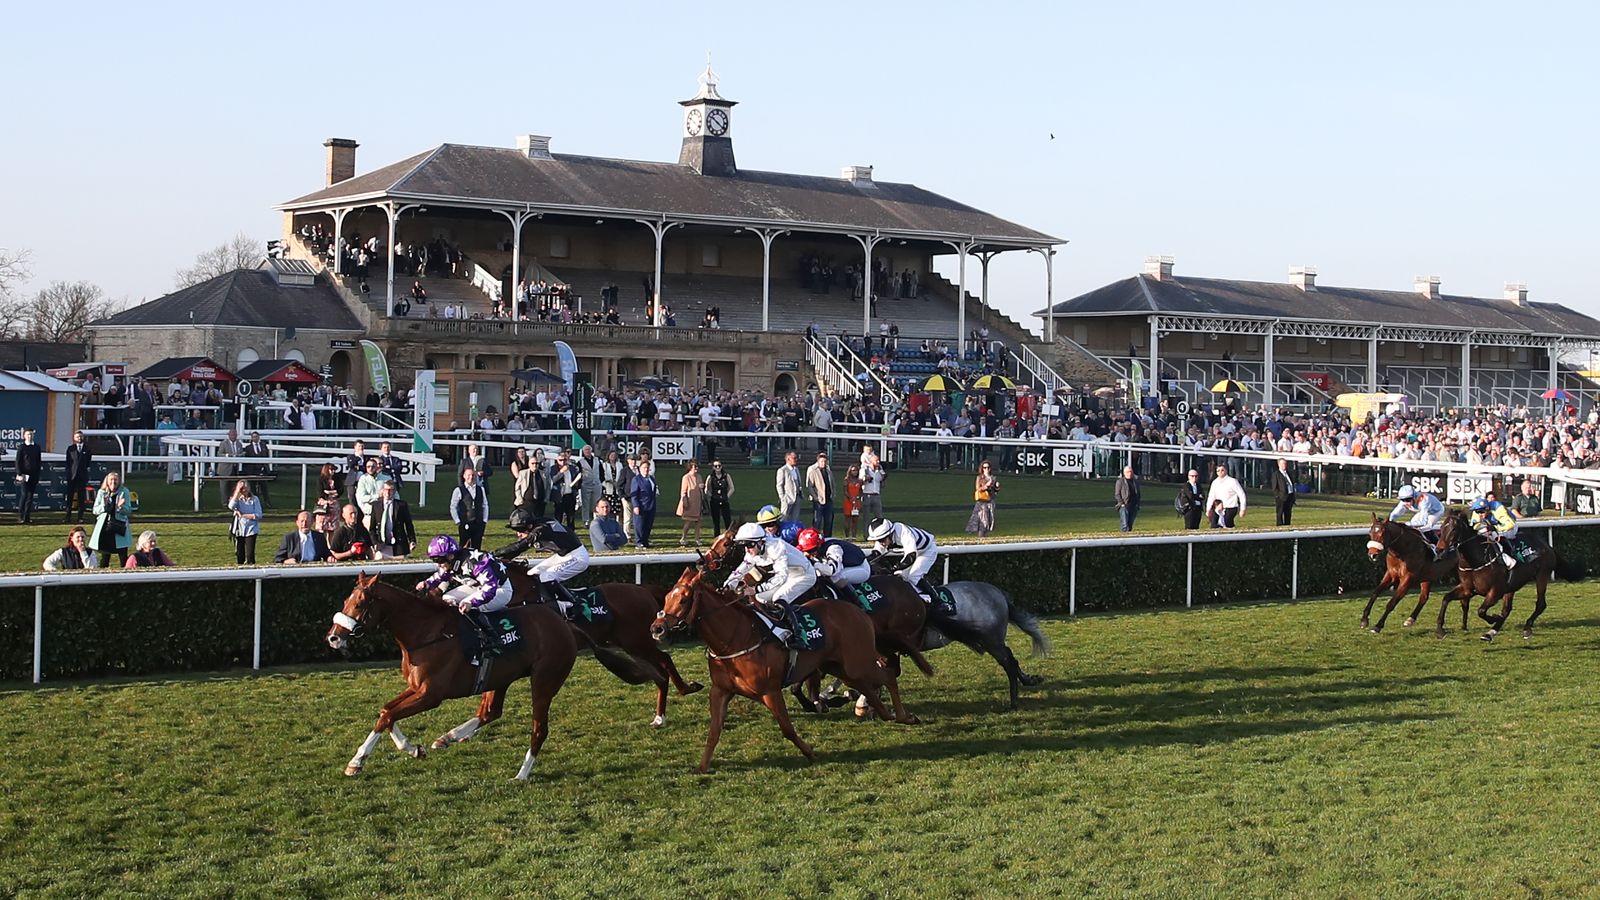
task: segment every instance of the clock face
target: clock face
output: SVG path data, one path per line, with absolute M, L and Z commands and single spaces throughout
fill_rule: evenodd
M 727 110 L 717 108 L 709 111 L 706 118 L 708 133 L 714 136 L 721 136 L 727 133 L 729 125 L 729 116 Z
M 690 136 L 697 136 L 701 133 L 702 125 L 702 112 L 699 108 L 695 108 L 688 111 L 685 121 L 686 133 Z

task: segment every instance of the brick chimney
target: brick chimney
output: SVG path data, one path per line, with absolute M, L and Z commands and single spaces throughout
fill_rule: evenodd
M 530 134 L 517 136 L 517 149 L 530 159 L 552 159 L 550 148 L 551 137 L 547 136 Z
M 1304 292 L 1316 292 L 1315 282 L 1317 271 L 1314 267 L 1301 266 L 1289 269 L 1290 282 Z
M 1174 258 L 1170 256 L 1149 256 L 1145 258 L 1144 273 L 1158 281 L 1170 281 L 1174 280 L 1173 270 Z
M 1414 291 L 1431 299 L 1440 299 L 1440 286 L 1441 280 L 1439 276 L 1417 276 L 1414 280 Z
M 1528 289 L 1526 283 L 1518 283 L 1506 282 L 1504 286 L 1504 299 L 1520 307 L 1528 307 Z
M 329 138 L 322 145 L 327 148 L 326 161 L 326 185 L 330 186 L 355 177 L 355 155 L 358 143 L 352 139 Z

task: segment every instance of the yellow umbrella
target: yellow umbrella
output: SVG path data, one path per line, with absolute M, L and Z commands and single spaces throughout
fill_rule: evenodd
M 1232 393 L 1237 393 L 1241 394 L 1247 392 L 1246 386 L 1239 382 L 1230 378 L 1221 380 L 1210 388 L 1211 392 L 1227 394 Z
M 943 375 L 935 374 L 927 379 L 923 384 L 921 389 L 926 392 L 946 392 L 960 389 L 961 385 L 956 381 Z
M 975 389 L 1009 389 L 1015 387 L 1015 383 L 1007 377 L 997 374 L 988 374 L 975 379 L 971 386 Z

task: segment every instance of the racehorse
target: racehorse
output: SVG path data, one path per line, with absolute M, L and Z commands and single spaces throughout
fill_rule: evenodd
M 955 643 L 964 644 L 976 653 L 989 655 L 997 661 L 1008 676 L 1009 709 L 1017 710 L 1020 686 L 1036 686 L 1044 681 L 1041 675 L 1026 673 L 1006 643 L 1008 623 L 1016 626 L 1031 639 L 1031 657 L 1048 656 L 1052 645 L 1031 612 L 1016 603 L 1000 588 L 984 582 L 958 581 L 944 585 L 954 603 L 954 615 L 946 616 L 936 608 L 928 612 L 928 623 L 923 635 L 922 650 L 929 651 Z
M 1565 581 L 1574 582 L 1582 580 L 1586 574 L 1586 567 L 1581 561 L 1564 559 L 1555 549 L 1536 539 L 1526 537 L 1520 538 L 1534 550 L 1531 558 L 1508 570 L 1501 558 L 1501 547 L 1473 529 L 1464 511 L 1454 510 L 1444 519 L 1438 544 L 1441 552 L 1453 548 L 1457 550 L 1459 583 L 1453 594 L 1461 596 L 1463 601 L 1477 594 L 1485 598 L 1478 611 L 1478 616 L 1491 626 L 1481 640 L 1492 641 L 1504 626 L 1511 612 L 1515 592 L 1531 582 L 1536 586 L 1536 607 L 1523 626 L 1523 639 L 1531 639 L 1533 623 L 1546 609 L 1546 588 L 1553 574 Z M 1486 612 L 1498 600 L 1503 606 L 1496 616 Z
M 368 625 L 385 624 L 402 650 L 401 670 L 408 687 L 383 707 L 372 729 L 344 770 L 347 777 L 360 774 L 369 755 L 387 731 L 398 750 L 419 759 L 426 755 L 422 747 L 412 744 L 398 727 L 398 721 L 437 707 L 444 700 L 471 695 L 476 689 L 485 691 L 471 728 L 456 729 L 455 740 L 465 739 L 484 723 L 499 718 L 507 687 L 524 677 L 532 679 L 532 717 L 530 745 L 516 778 L 526 781 L 547 736 L 549 706 L 573 668 L 577 652 L 575 637 L 559 614 L 539 604 L 509 608 L 496 615 L 511 620 L 523 639 L 503 655 L 482 661 L 491 667 L 484 685 L 475 685 L 478 668 L 471 665 L 456 638 L 461 628 L 467 627 L 459 613 L 442 603 L 382 582 L 375 575 L 360 576 L 325 638 L 331 648 L 341 650 Z
M 651 633 L 659 640 L 665 640 L 671 632 L 693 626 L 705 644 L 712 684 L 709 696 L 711 720 L 698 773 L 706 774 L 722 729 L 729 703 L 735 694 L 759 700 L 770 710 L 783 734 L 809 760 L 815 760 L 814 749 L 797 734 L 789 717 L 782 694 L 786 673 L 792 683 L 818 670 L 835 676 L 869 697 L 869 703 L 880 718 L 890 718 L 877 693 L 882 686 L 889 688 L 897 723 L 915 724 L 917 720 L 904 709 L 896 679 L 874 648 L 872 624 L 858 606 L 824 600 L 811 600 L 801 605 L 823 625 L 823 644 L 819 650 L 790 650 L 772 636 L 769 629 L 742 598 L 705 582 L 708 569 L 703 562 L 687 568 L 670 591 Z
M 878 575 L 869 579 L 868 584 L 876 589 L 881 598 L 867 614 L 873 625 L 878 652 L 888 661 L 892 674 L 898 679 L 901 673 L 901 655 L 909 656 L 924 675 L 931 678 L 934 673 L 921 650 L 927 617 L 927 605 L 904 579 L 890 575 Z M 828 705 L 820 699 L 821 673 L 815 673 L 805 683 L 798 682 L 791 687 L 791 692 L 807 712 L 825 713 Z M 850 590 L 831 590 L 824 586 L 824 579 L 819 578 L 817 586 L 810 596 L 829 597 L 836 593 L 838 602 L 860 606 Z M 866 712 L 866 702 L 860 702 L 857 707 L 860 715 Z
M 657 688 L 655 716 L 650 725 L 658 728 L 665 725 L 669 682 L 683 696 L 703 690 L 702 683 L 684 680 L 669 655 L 663 652 L 649 633 L 664 600 L 665 590 L 659 587 L 626 583 L 606 583 L 597 586 L 610 609 L 610 619 L 599 622 L 568 621 L 582 645 L 594 649 L 597 660 L 624 681 L 635 684 L 650 680 Z M 506 565 L 516 597 L 540 598 L 539 585 L 523 560 L 512 560 Z M 451 742 L 447 734 L 435 746 L 436 750 Z M 619 664 L 616 653 L 605 648 L 615 648 L 625 655 Z
M 1362 614 L 1361 627 L 1367 629 L 1371 610 L 1379 594 L 1386 587 L 1393 586 L 1394 592 L 1377 623 L 1370 628 L 1371 633 L 1380 634 L 1387 618 L 1412 586 L 1418 586 L 1420 594 L 1416 607 L 1404 623 L 1405 627 L 1411 627 L 1429 599 L 1432 585 L 1446 580 L 1455 569 L 1455 553 L 1441 554 L 1437 557 L 1421 531 L 1395 521 L 1385 520 L 1374 514 L 1367 544 L 1370 559 L 1376 560 L 1379 553 L 1386 553 L 1385 573 L 1376 586 Z M 1449 594 L 1440 607 L 1436 635 L 1439 639 L 1445 636 L 1444 622 L 1449 606 Z M 1466 631 L 1468 620 L 1468 598 L 1461 595 L 1462 631 Z

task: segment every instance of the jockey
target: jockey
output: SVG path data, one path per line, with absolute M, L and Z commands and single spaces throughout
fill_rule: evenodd
M 756 513 L 755 523 L 761 527 L 767 535 L 778 537 L 782 527 L 781 514 L 775 506 L 765 505 Z
M 894 570 L 915 589 L 926 603 L 933 604 L 933 589 L 931 585 L 924 585 L 925 577 L 937 560 L 937 545 L 932 535 L 924 530 L 878 517 L 869 524 L 866 537 L 875 544 L 868 556 L 869 561 L 884 559 L 887 567 Z
M 1419 491 L 1411 485 L 1403 485 L 1398 494 L 1399 502 L 1387 518 L 1391 521 L 1397 520 L 1409 512 L 1411 516 L 1408 524 L 1430 538 L 1430 543 L 1434 543 L 1434 537 L 1445 514 L 1445 508 L 1442 502 L 1430 493 Z
M 512 597 L 512 588 L 503 563 L 490 555 L 462 549 L 455 540 L 447 535 L 438 535 L 429 543 L 428 555 L 438 566 L 438 570 L 426 580 L 417 583 L 416 590 L 421 594 L 443 586 L 445 602 L 456 607 L 477 630 L 484 646 L 489 644 L 492 631 L 485 614 L 506 608 Z
M 871 568 L 864 551 L 852 542 L 835 538 L 825 538 L 815 529 L 807 528 L 801 530 L 797 537 L 797 547 L 811 559 L 819 576 L 827 579 L 838 588 L 847 589 L 866 582 L 871 577 Z
M 538 578 L 541 591 L 540 602 L 554 602 L 563 615 L 569 614 L 576 599 L 565 585 L 565 581 L 585 571 L 591 562 L 588 552 L 577 536 L 556 520 L 546 517 L 536 517 L 522 507 L 514 508 L 508 520 L 508 527 L 519 535 L 518 541 L 493 553 L 498 560 L 508 560 L 535 546 L 553 554 L 529 567 L 529 572 Z
M 1469 522 L 1473 528 L 1500 548 L 1502 560 L 1508 569 L 1514 568 L 1516 564 L 1515 556 L 1505 550 L 1516 537 L 1518 526 L 1515 520 L 1494 496 L 1493 492 L 1488 492 L 1485 496 L 1474 499 L 1470 505 L 1471 513 Z
M 788 619 L 789 604 L 801 597 L 816 584 L 817 572 L 805 555 L 791 545 L 764 531 L 758 524 L 746 523 L 735 533 L 734 543 L 745 548 L 745 559 L 730 577 L 730 585 L 736 584 L 745 573 L 759 569 L 769 574 L 758 590 L 755 586 L 744 587 L 743 592 L 765 607 L 774 635 L 786 642 L 791 638 L 791 631 L 778 624 Z

